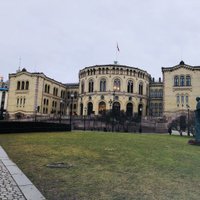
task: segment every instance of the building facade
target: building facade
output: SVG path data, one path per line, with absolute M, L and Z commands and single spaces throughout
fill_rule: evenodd
M 200 66 L 192 66 L 185 64 L 182 60 L 178 65 L 171 67 L 164 67 L 162 68 L 163 78 L 163 115 L 169 118 L 174 118 L 180 115 L 185 113 L 189 110 L 194 111 L 196 108 L 196 97 L 200 95 L 200 80 L 199 82 L 200 76 Z
M 67 92 L 66 99 L 66 114 L 68 115 L 72 114 L 73 115 L 78 115 L 77 109 L 78 111 L 78 106 L 79 90 L 79 83 L 67 83 L 69 84 L 65 84 Z
M 153 77 L 150 84 L 149 105 L 149 116 L 154 117 L 162 117 L 163 115 L 163 82 L 162 82 L 160 77 L 158 81 L 153 80 L 155 79 Z
M 6 116 L 7 103 L 8 97 L 8 83 L 3 81 L 3 77 L 0 77 L 0 119 L 4 119 Z
M 100 115 L 108 111 L 114 110 L 115 112 L 124 111 L 128 116 L 132 117 L 137 116 L 163 118 L 172 119 L 195 109 L 196 105 L 196 97 L 200 95 L 200 84 L 199 80 L 200 76 L 200 66 L 190 66 L 181 61 L 178 65 L 171 67 L 162 67 L 162 71 L 163 77 L 156 81 L 152 78 L 150 74 L 143 70 L 138 68 L 129 66 L 116 64 L 104 65 L 98 65 L 86 67 L 79 71 L 79 83 L 64 84 L 50 78 L 41 73 L 33 73 L 27 72 L 24 68 L 22 71 L 15 73 L 9 75 L 9 82 L 10 86 L 9 90 L 7 110 L 10 118 L 17 118 L 33 116 L 38 116 L 77 115 L 83 116 L 88 115 Z
M 149 86 L 150 82 L 150 75 L 145 71 L 138 68 L 122 65 L 115 64 L 111 65 L 98 65 L 87 67 L 79 71 L 79 98 L 78 103 L 79 107 L 78 112 L 79 115 L 90 115 L 92 114 L 97 115 L 108 110 L 122 111 L 126 112 L 127 115 L 132 116 L 138 114 L 143 116 L 147 115 L 148 111 Z
M 42 73 L 31 73 L 26 71 L 26 69 L 21 69 L 23 70 L 9 75 L 9 83 L 10 83 L 9 87 L 8 100 L 7 111 L 10 118 L 26 118 L 36 116 L 45 116 L 66 114 L 65 104 L 66 98 L 66 89 L 65 85 L 46 76 Z

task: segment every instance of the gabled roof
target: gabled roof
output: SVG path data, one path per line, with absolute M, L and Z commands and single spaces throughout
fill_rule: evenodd
M 9 78 L 14 76 L 15 77 L 20 75 L 25 74 L 29 76 L 39 76 L 46 79 L 56 83 L 57 84 L 59 84 L 64 86 L 66 85 L 58 81 L 48 77 L 42 72 L 28 72 L 24 67 L 21 71 L 14 73 L 9 74 Z
M 181 61 L 179 64 L 172 67 L 162 67 L 162 72 L 167 71 L 172 71 L 176 70 L 180 68 L 184 68 L 192 70 L 200 70 L 200 66 L 192 66 L 184 63 L 184 61 Z

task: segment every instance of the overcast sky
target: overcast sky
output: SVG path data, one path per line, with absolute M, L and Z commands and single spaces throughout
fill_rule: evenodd
M 78 73 L 80 69 L 91 65 L 112 64 L 116 58 L 116 43 L 118 43 L 120 50 L 118 57 L 118 62 L 123 65 L 127 65 L 140 68 L 145 70 L 157 79 L 162 75 L 161 71 L 161 67 L 168 67 L 177 65 L 181 60 L 190 65 L 200 65 L 200 0 L 0 0 L 0 75 L 4 75 L 4 80 L 8 80 L 8 74 L 16 72 L 20 65 L 31 72 L 42 72 L 46 75 L 61 82 L 66 83 L 78 82 Z

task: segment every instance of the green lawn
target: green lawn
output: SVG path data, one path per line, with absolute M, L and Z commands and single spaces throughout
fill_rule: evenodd
M 187 145 L 188 137 L 173 136 L 153 134 L 138 134 L 116 133 L 90 132 L 73 132 L 71 133 L 48 133 L 6 134 L 0 135 L 0 144 L 7 152 L 10 158 L 17 164 L 39 189 L 48 200 L 76 199 L 83 200 L 97 199 L 106 200 L 114 199 L 116 200 L 131 199 L 163 200 L 170 199 L 183 200 L 200 199 L 200 146 Z M 72 166 L 69 168 L 57 169 L 45 167 L 46 165 L 53 162 L 63 162 Z

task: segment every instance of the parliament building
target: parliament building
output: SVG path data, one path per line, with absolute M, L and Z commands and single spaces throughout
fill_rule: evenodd
M 71 114 L 80 116 L 99 115 L 109 110 L 124 111 L 129 116 L 136 116 L 162 118 L 172 119 L 184 113 L 195 110 L 196 101 L 196 97 L 200 95 L 200 66 L 190 66 L 181 61 L 179 64 L 171 67 L 162 67 L 162 77 L 156 80 L 145 70 L 135 67 L 118 64 L 101 65 L 89 66 L 84 68 L 79 71 L 79 83 L 69 83 L 65 84 L 50 78 L 41 73 L 35 73 L 28 72 L 25 68 L 15 73 L 9 74 L 9 87 L 7 107 L 7 112 L 10 119 L 23 118 L 27 118 L 35 116 L 54 116 L 58 115 L 67 116 Z

